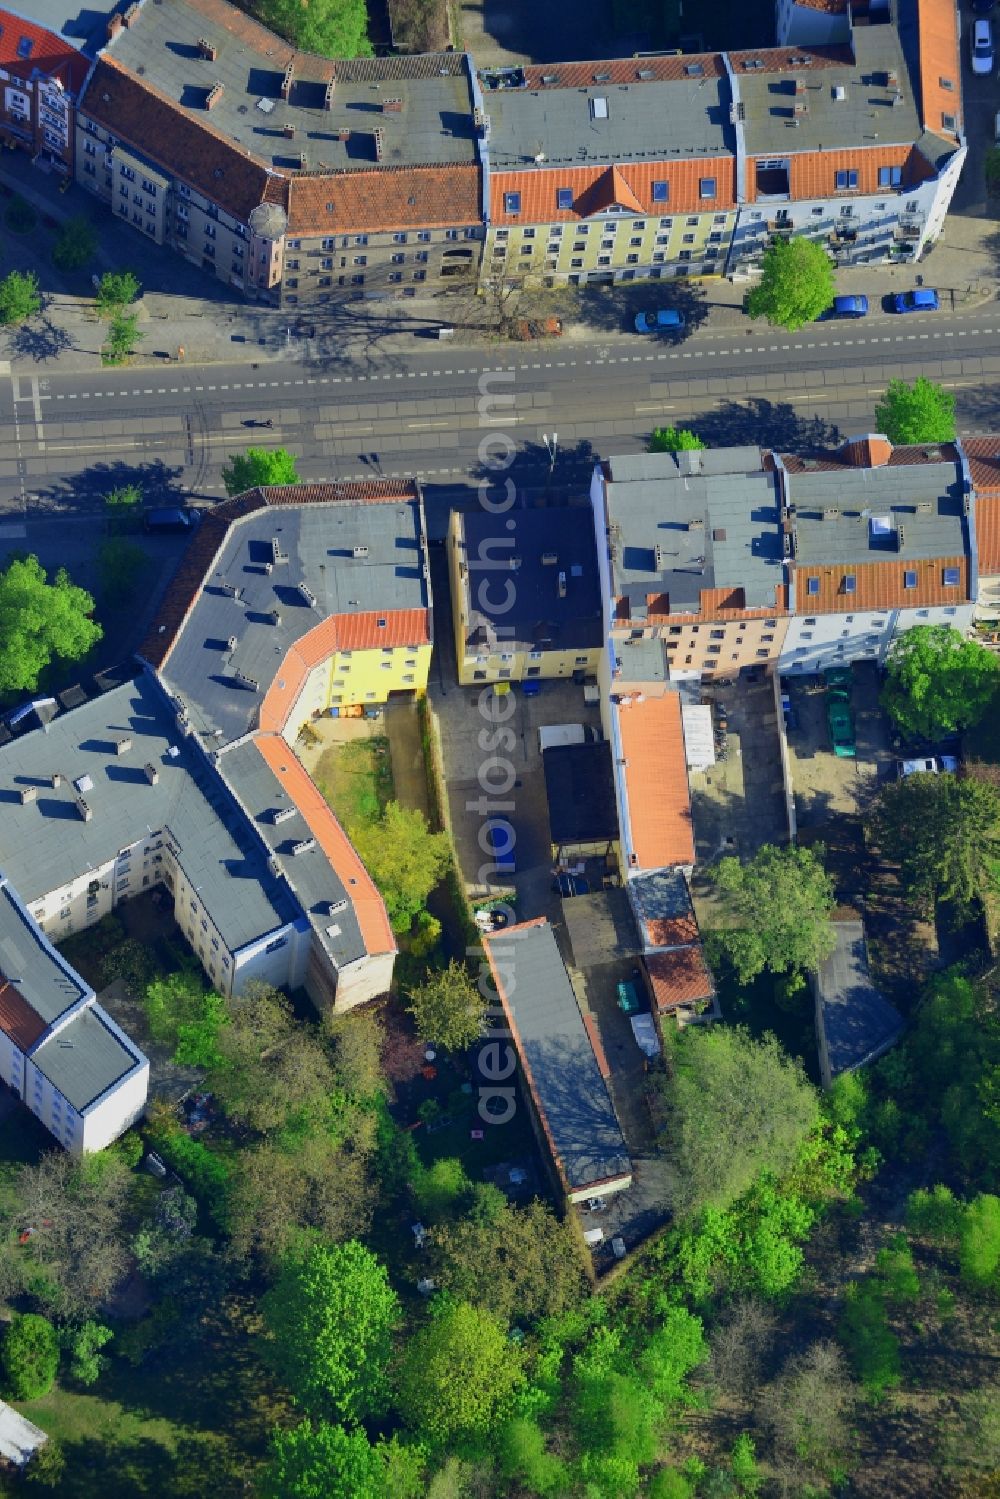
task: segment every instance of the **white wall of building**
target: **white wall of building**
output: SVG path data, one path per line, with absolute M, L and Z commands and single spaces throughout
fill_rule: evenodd
M 795 616 L 790 622 L 777 668 L 782 675 L 811 675 L 858 660 L 872 660 L 882 664 L 895 637 L 918 625 L 950 625 L 964 633 L 970 626 L 974 608 L 971 603 L 952 606 L 934 606 L 916 609 L 864 611 L 853 614 L 825 614 L 812 617 Z

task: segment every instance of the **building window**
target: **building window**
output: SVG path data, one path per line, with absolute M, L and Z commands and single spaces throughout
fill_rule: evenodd
M 960 579 L 960 570 L 956 567 L 944 567 L 942 571 L 942 577 L 943 585 L 947 587 L 955 587 L 959 585 Z
M 425 243 L 431 241 L 431 236 L 430 231 L 422 230 L 417 232 L 416 237 L 418 241 Z
M 519 191 L 504 192 L 504 211 L 511 214 L 519 214 L 521 210 L 521 195 Z
M 610 266 L 612 257 L 609 255 L 598 255 L 598 266 Z
M 631 253 L 627 255 L 627 264 L 632 265 L 636 265 L 639 263 L 640 257 L 638 253 Z
M 856 169 L 842 169 L 835 172 L 835 191 L 841 191 L 856 189 L 858 181 L 858 174 Z
M 573 193 L 572 188 L 565 187 L 557 189 L 557 210 L 568 210 L 572 208 L 573 204 Z
M 845 574 L 843 578 L 843 592 L 846 594 L 852 594 L 856 593 L 856 575 L 850 574 Z
M 806 586 L 807 595 L 812 596 L 818 595 L 820 590 L 820 579 L 817 577 L 808 577 Z
M 654 180 L 652 184 L 652 201 L 661 203 L 669 201 L 669 183 L 664 180 Z
M 392 237 L 394 243 L 401 244 L 407 243 L 407 234 L 404 232 L 395 232 Z
M 913 589 L 917 587 L 917 572 L 914 570 L 904 570 L 903 581 L 904 589 Z
M 572 258 L 570 264 L 572 269 L 579 269 L 583 267 L 584 263 L 583 258 Z
M 394 253 L 391 257 L 391 263 L 397 265 L 405 263 L 406 257 L 404 253 Z
M 357 275 L 352 275 L 350 279 L 350 284 L 352 285 L 359 286 L 364 284 L 365 278 L 363 274 L 359 274 Z
M 716 196 L 717 187 L 716 178 L 712 177 L 700 178 L 699 185 L 699 194 L 701 198 L 714 199 Z
M 901 185 L 902 177 L 902 166 L 885 166 L 878 169 L 878 186 L 883 187 L 897 187 Z

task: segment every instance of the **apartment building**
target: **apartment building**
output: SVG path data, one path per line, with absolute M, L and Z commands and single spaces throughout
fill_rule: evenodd
M 74 42 L 31 19 L 25 19 L 8 10 L 0 9 L 0 138 L 6 144 L 23 151 L 61 174 L 72 175 L 74 160 L 75 110 L 90 64 Z
M 447 542 L 458 679 L 462 685 L 541 678 L 579 678 L 596 673 L 603 650 L 600 588 L 592 527 L 585 508 L 569 513 L 564 509 L 519 509 L 500 515 L 484 509 L 451 513 Z
M 940 232 L 964 159 L 956 11 L 949 0 L 900 0 L 898 30 L 884 8 L 795 5 L 794 10 L 823 21 L 814 32 L 795 15 L 782 30 L 803 36 L 800 44 L 735 52 L 512 68 L 481 71 L 487 228 L 483 281 L 589 285 L 691 275 L 742 273 L 754 267 L 774 238 L 804 233 L 824 244 L 839 264 L 915 259 Z
M 385 481 L 364 485 L 307 485 L 252 491 L 215 508 L 192 539 L 131 674 L 60 713 L 56 700 L 34 706 L 36 726 L 0 747 L 0 883 L 19 942 L 5 936 L 4 908 L 0 907 L 0 976 L 21 999 L 0 1000 L 0 1030 L 8 1039 L 0 1061 L 6 1081 L 18 1076 L 21 1094 L 59 1139 L 68 1106 L 81 1115 L 72 1148 L 98 1149 L 136 1117 L 145 1101 L 145 1060 L 94 1004 L 94 995 L 56 952 L 58 943 L 153 886 L 169 893 L 178 925 L 214 988 L 228 996 L 254 981 L 305 990 L 319 1010 L 344 1011 L 388 990 L 397 948 L 383 902 L 346 834 L 295 753 L 302 726 L 334 707 L 385 702 L 391 693 L 412 693 L 425 687 L 431 647 L 431 616 L 422 503 L 416 485 Z M 77 1050 L 103 1058 L 82 1082 L 74 1069 Z
M 969 462 L 958 444 L 896 448 L 878 435 L 848 439 L 836 451 L 809 456 L 772 454 L 750 447 L 671 455 L 632 455 L 608 460 L 595 474 L 592 490 L 609 642 L 608 686 L 613 695 L 662 690 L 660 661 L 651 642 L 663 642 L 667 682 L 730 676 L 755 666 L 803 675 L 860 659 L 883 660 L 895 636 L 916 624 L 949 623 L 962 630 L 972 621 L 979 576 L 974 490 Z
M 333 61 L 297 51 L 224 0 L 135 0 L 122 15 L 113 15 L 77 121 L 77 180 L 139 233 L 170 247 L 242 294 L 274 305 L 311 307 L 343 297 L 405 297 L 476 274 L 482 239 L 479 149 L 474 121 L 475 84 L 467 57 L 458 53 Z
M 0 875 L 0 1077 L 67 1150 L 76 1155 L 103 1148 L 138 1119 L 146 1102 L 149 1062 L 96 1002 L 93 990 L 59 955 L 6 878 Z

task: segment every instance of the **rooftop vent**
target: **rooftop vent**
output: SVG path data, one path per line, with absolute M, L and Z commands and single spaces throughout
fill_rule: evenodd
M 92 820 L 93 814 L 92 810 L 89 805 L 83 797 L 78 797 L 75 802 L 75 807 L 79 817 L 85 822 Z
M 272 822 L 276 825 L 284 822 L 296 815 L 296 808 L 292 806 L 287 806 L 275 810 L 272 814 Z
M 541 555 L 541 562 L 543 566 L 556 565 L 558 561 L 558 554 L 553 552 L 546 552 Z
M 255 692 L 259 690 L 259 682 L 238 669 L 233 672 L 233 677 L 242 686 L 248 690 Z
M 73 780 L 73 784 L 75 789 L 80 795 L 93 789 L 93 782 L 92 778 L 89 774 L 85 774 Z
M 813 59 L 811 55 L 807 54 L 798 54 L 790 56 L 790 64 L 792 67 L 805 66 L 811 66 Z
M 704 529 L 704 517 L 692 517 L 687 522 L 687 530 L 692 531 Z
M 57 771 L 52 773 L 50 779 L 52 788 L 56 789 L 60 787 L 64 778 L 60 772 Z
M 315 837 L 310 837 L 305 839 L 297 841 L 292 847 L 291 853 L 295 856 L 300 855 L 316 847 L 316 841 Z
M 25 805 L 35 801 L 37 799 L 38 787 L 31 784 L 31 786 L 25 786 L 20 788 L 20 801 L 21 805 Z
M 262 113 L 269 114 L 275 109 L 275 100 L 261 96 L 256 102 L 256 106 Z
M 654 78 L 655 74 L 653 70 L 648 68 L 644 68 L 637 71 L 637 79 L 644 81 L 650 80 Z
M 277 626 L 281 624 L 281 612 L 276 608 L 269 612 L 271 613 L 268 616 L 272 625 Z
M 218 47 L 214 44 L 204 38 L 199 38 L 197 44 L 198 54 L 200 58 L 207 60 L 213 61 L 217 60 L 218 54 Z
M 832 96 L 835 101 L 842 102 L 846 100 L 846 89 L 843 85 L 839 84 L 832 87 Z
M 916 512 L 923 514 L 930 514 L 933 510 L 932 502 L 928 501 L 919 501 L 916 506 Z
M 331 924 L 325 928 L 327 937 L 331 939 L 338 937 L 341 933 L 341 927 L 337 924 Z
M 384 151 L 384 132 L 380 127 L 376 127 L 373 133 L 375 160 L 379 161 L 383 159 Z
M 593 81 L 601 83 L 611 81 L 611 73 L 607 71 L 593 74 Z
M 838 519 L 840 515 L 840 510 L 838 507 L 828 506 L 823 509 L 822 515 L 822 519 L 826 521 Z
M 743 65 L 746 70 L 760 70 L 763 66 L 763 60 L 757 57 L 745 59 Z
M 211 88 L 206 96 L 205 105 L 206 110 L 212 110 L 222 97 L 224 92 L 224 84 L 220 81 L 216 81 Z
M 159 772 L 156 766 L 151 762 L 147 762 L 143 768 L 145 777 L 150 785 L 157 785 L 159 778 Z
M 690 77 L 699 77 L 704 76 L 704 67 L 702 63 L 698 62 L 693 62 L 685 65 L 684 70 L 685 74 Z
M 131 736 L 124 736 L 115 740 L 115 754 L 120 757 L 131 750 L 133 742 Z
M 323 105 L 324 111 L 328 112 L 332 111 L 335 92 L 335 80 L 331 79 L 327 84 L 325 88 Z
M 356 559 L 363 559 L 368 557 L 369 549 L 367 545 L 357 545 L 353 547 L 353 557 Z
M 238 637 L 235 635 L 230 635 L 227 639 L 227 648 L 231 651 L 236 648 L 238 641 Z
M 226 582 L 222 582 L 218 586 L 221 592 L 235 599 L 239 599 L 242 591 L 240 587 L 234 584 Z
M 288 101 L 292 89 L 294 74 L 294 63 L 290 62 L 286 68 L 283 75 L 280 87 L 280 96 L 284 101 Z
M 590 99 L 590 111 L 592 119 L 608 119 L 608 101 L 606 97 L 599 96 Z
M 295 125 L 291 123 L 285 123 L 282 127 L 282 133 L 284 138 L 291 139 L 295 137 Z

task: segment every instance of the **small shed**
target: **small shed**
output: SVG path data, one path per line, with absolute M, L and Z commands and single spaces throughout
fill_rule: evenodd
M 834 1079 L 842 1073 L 853 1071 L 877 1059 L 898 1040 L 904 1025 L 902 1017 L 876 989 L 871 976 L 863 925 L 860 919 L 834 920 L 835 947 L 814 977 L 815 1017 L 821 1076 L 824 1087 L 830 1087 Z
M 606 741 L 557 745 L 544 751 L 542 758 L 548 804 L 551 840 L 557 859 L 607 854 L 618 837 L 618 821 L 611 747 Z

